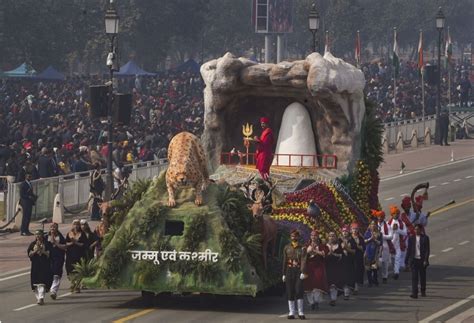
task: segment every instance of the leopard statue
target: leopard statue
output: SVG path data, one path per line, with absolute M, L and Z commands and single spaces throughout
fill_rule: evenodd
M 170 142 L 168 149 L 168 155 L 169 165 L 166 174 L 166 183 L 168 194 L 168 207 L 176 207 L 175 193 L 177 189 L 181 187 L 190 186 L 195 189 L 195 204 L 198 206 L 203 203 L 202 197 L 202 193 L 205 189 L 209 181 L 209 175 L 207 167 L 207 162 L 204 150 L 199 140 L 195 135 L 188 132 L 181 132 L 173 137 Z

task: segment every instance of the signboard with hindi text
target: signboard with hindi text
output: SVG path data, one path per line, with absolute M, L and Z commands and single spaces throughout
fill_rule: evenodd
M 218 258 L 219 254 L 217 252 L 213 252 L 209 249 L 205 249 L 207 250 L 201 252 L 179 251 L 174 250 L 170 251 L 156 251 L 134 250 L 130 250 L 128 251 L 131 255 L 132 260 L 138 261 L 143 260 L 148 261 L 152 261 L 155 265 L 159 265 L 162 263 L 160 261 L 166 262 L 167 261 L 189 261 L 212 262 L 218 262 Z

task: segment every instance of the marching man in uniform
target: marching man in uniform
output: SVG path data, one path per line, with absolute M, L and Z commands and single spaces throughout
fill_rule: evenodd
M 394 278 L 396 281 L 399 277 L 400 267 L 404 266 L 404 259 L 402 259 L 402 251 L 406 251 L 406 246 L 404 238 L 407 234 L 407 227 L 400 218 L 400 211 L 397 206 L 393 205 L 390 207 L 390 211 L 392 218 L 388 221 L 388 225 L 392 228 L 392 242 L 395 250 L 394 265 Z
M 291 241 L 290 244 L 286 245 L 283 251 L 283 274 L 282 279 L 286 286 L 286 294 L 287 292 L 289 310 L 288 319 L 294 319 L 296 314 L 296 304 L 298 311 L 298 317 L 301 319 L 305 319 L 303 307 L 304 305 L 304 296 L 303 281 L 305 278 L 304 271 L 306 254 L 304 246 L 299 241 L 300 235 L 297 229 L 291 231 L 290 237 Z

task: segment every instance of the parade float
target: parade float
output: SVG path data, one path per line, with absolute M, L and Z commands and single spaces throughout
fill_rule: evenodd
M 152 180 L 135 182 L 120 200 L 112 202 L 107 217 L 108 230 L 103 240 L 103 253 L 96 263 L 93 277 L 81 277 L 83 284 L 94 287 L 127 288 L 157 293 L 203 293 L 229 295 L 254 295 L 279 284 L 281 280 L 281 253 L 291 229 L 299 229 L 303 240 L 308 240 L 310 231 L 316 228 L 324 238 L 331 231 L 339 231 L 342 226 L 357 222 L 362 228 L 368 224 L 370 209 L 378 209 L 378 167 L 382 159 L 380 136 L 382 129 L 371 106 L 364 101 L 363 90 L 365 83 L 361 70 L 327 53 L 324 57 L 316 53 L 309 55 L 305 60 L 275 64 L 260 64 L 228 54 L 202 65 L 201 73 L 206 85 L 204 93 L 205 103 L 204 133 L 200 140 L 191 135 L 174 145 L 170 144 L 168 170 Z M 260 116 L 268 117 L 276 139 L 271 173 L 272 182 L 259 200 L 254 197 L 263 183 L 256 181 L 254 148 L 248 138 L 257 133 L 257 123 Z

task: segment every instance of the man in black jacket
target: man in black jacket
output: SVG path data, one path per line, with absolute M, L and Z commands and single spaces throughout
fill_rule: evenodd
M 38 171 L 40 178 L 44 178 L 53 177 L 55 174 L 53 162 L 48 150 L 45 146 L 41 150 L 41 154 L 38 159 Z
M 29 226 L 31 218 L 32 212 L 32 208 L 36 201 L 36 197 L 33 192 L 33 188 L 31 182 L 31 174 L 27 173 L 26 176 L 25 181 L 21 184 L 20 189 L 20 204 L 22 208 L 23 212 L 21 227 L 20 231 L 22 236 L 32 235 L 29 230 Z
M 443 142 L 445 146 L 451 146 L 448 142 L 449 122 L 449 116 L 446 110 L 443 110 L 440 116 L 439 124 L 440 134 L 440 145 L 443 146 Z
M 426 269 L 429 265 L 430 245 L 429 237 L 422 232 L 423 228 L 421 224 L 415 224 L 415 235 L 409 237 L 407 254 L 408 262 L 411 268 L 412 276 L 412 292 L 410 296 L 412 298 L 418 298 L 418 283 L 420 280 L 421 290 L 421 296 L 426 297 Z

